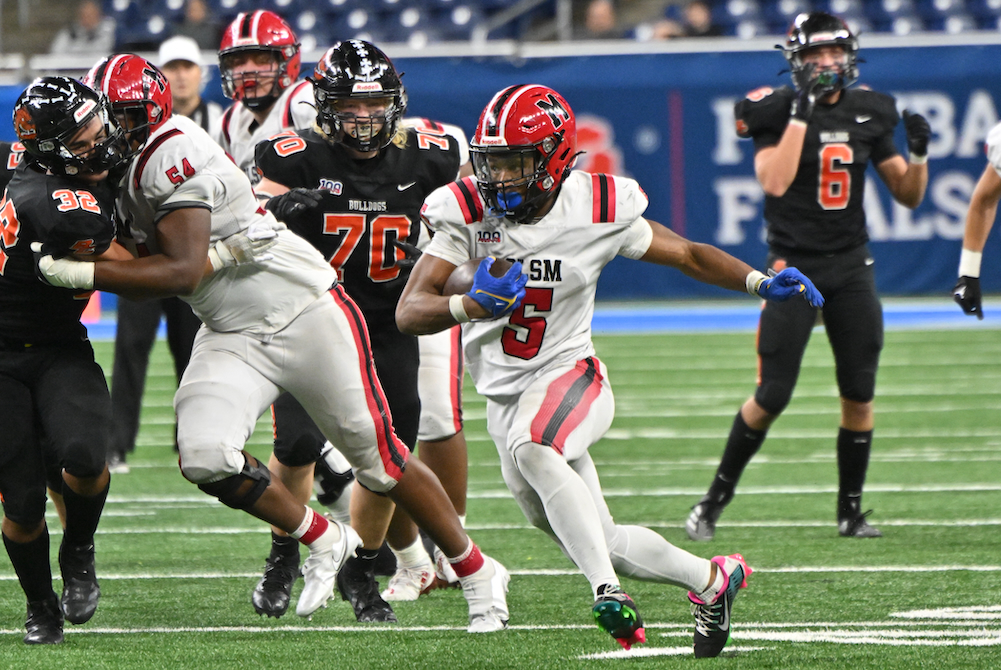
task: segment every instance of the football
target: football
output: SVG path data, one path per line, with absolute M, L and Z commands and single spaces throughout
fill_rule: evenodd
M 484 257 L 477 257 L 469 260 L 455 268 L 447 280 L 443 288 L 443 295 L 447 296 L 467 293 L 472 287 L 475 273 Z M 513 264 L 504 258 L 496 258 L 491 268 L 491 276 L 500 277 L 504 275 Z

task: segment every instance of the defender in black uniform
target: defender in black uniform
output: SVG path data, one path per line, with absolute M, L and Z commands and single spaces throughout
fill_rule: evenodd
M 65 76 L 36 79 L 20 96 L 14 110 L 14 126 L 28 153 L 14 172 L 0 205 L 0 395 L 4 400 L 4 428 L 0 432 L 0 491 L 3 501 L 2 537 L 28 602 L 26 644 L 55 644 L 63 640 L 63 618 L 82 624 L 94 615 L 100 593 L 94 569 L 94 537 L 111 481 L 105 462 L 111 416 L 110 395 L 80 319 L 91 292 L 56 288 L 38 280 L 31 245 L 40 242 L 43 253 L 91 261 L 108 251 L 114 237 L 114 195 L 105 181 L 109 167 L 121 158 L 124 140 L 105 98 Z M 58 556 L 64 584 L 61 600 L 54 594 L 49 559 L 49 536 L 44 518 L 46 482 L 66 503 L 66 528 Z
M 927 183 L 927 147 L 931 129 L 922 116 L 903 112 L 911 161 L 899 155 L 892 138 L 898 118 L 893 97 L 868 90 L 847 88 L 857 80 L 858 41 L 840 18 L 817 12 L 798 15 L 783 47 L 796 88 L 758 88 L 735 106 L 738 135 L 754 139 L 756 175 L 766 194 L 764 216 L 768 226 L 769 268 L 776 271 L 794 265 L 811 278 L 825 297 L 823 320 L 834 353 L 842 414 L 837 443 L 839 486 L 837 513 L 839 534 L 848 537 L 880 537 L 881 533 L 865 521 L 869 512 L 861 513 L 861 496 L 871 448 L 875 378 L 883 339 L 882 309 L 876 293 L 863 207 L 865 171 L 870 162 L 898 202 L 913 209 L 921 203 Z M 765 304 L 759 326 L 760 385 L 737 414 L 718 470 L 706 496 L 695 506 L 686 524 L 691 540 L 712 540 L 719 515 L 731 499 L 744 468 L 760 447 L 771 424 L 788 404 L 799 373 L 802 357 L 818 314 L 804 301 Z
M 404 129 L 400 124 L 406 105 L 406 94 L 392 63 L 376 46 L 355 39 L 333 45 L 320 60 L 312 78 L 317 109 L 317 129 L 284 133 L 257 146 L 257 165 L 263 176 L 258 192 L 286 192 L 271 199 L 267 205 L 289 228 L 311 242 L 335 267 L 346 291 L 360 308 L 368 326 L 376 368 L 383 385 L 398 436 L 413 450 L 417 439 L 420 410 L 418 391 L 418 340 L 397 330 L 394 311 L 409 274 L 397 241 L 416 245 L 420 230 L 420 210 L 427 194 L 457 178 L 461 152 L 454 138 L 426 130 Z M 396 621 L 390 605 L 381 598 L 374 577 L 375 560 L 386 530 L 368 522 L 370 515 L 354 513 L 359 503 L 352 503 L 353 524 L 366 543 L 343 567 L 336 580 L 343 597 L 351 602 L 359 621 Z M 324 440 L 296 401 L 286 393 L 274 405 L 276 435 L 274 455 L 282 466 L 277 471 L 297 479 L 309 473 L 303 468 L 317 461 Z M 255 607 L 268 591 L 276 592 L 277 600 L 286 601 L 295 573 L 283 583 L 264 577 L 255 592 Z M 281 560 L 282 542 L 276 535 L 269 564 Z M 387 504 L 374 496 L 362 493 L 372 511 Z M 299 550 L 293 542 L 288 552 Z

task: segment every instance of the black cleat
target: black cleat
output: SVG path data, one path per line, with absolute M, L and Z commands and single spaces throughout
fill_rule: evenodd
M 630 650 L 633 645 L 646 642 L 644 625 L 634 601 L 619 588 L 615 589 L 603 592 L 596 599 L 592 609 L 592 615 L 599 628 L 610 635 L 626 650 Z
M 65 619 L 74 624 L 81 624 L 90 620 L 96 611 L 100 594 L 100 590 L 95 573 L 95 549 L 93 544 L 85 545 L 69 545 L 64 540 L 59 549 L 58 559 L 63 580 L 63 589 L 60 603 Z
M 374 573 L 374 562 L 361 560 L 353 556 L 346 561 L 336 577 L 336 583 L 342 599 L 350 603 L 359 622 L 389 623 L 396 623 L 397 619 L 390 605 L 381 597 Z
M 694 506 L 686 524 L 686 530 L 690 539 L 694 541 L 710 541 L 714 538 L 716 525 L 725 505 L 715 503 L 705 498 Z
M 694 646 L 694 654 L 696 658 L 706 658 L 718 656 L 730 639 L 731 625 L 731 613 L 734 601 L 741 589 L 747 586 L 746 578 L 752 571 L 740 554 L 734 554 L 725 557 L 718 556 L 711 559 L 724 573 L 726 580 L 722 588 L 712 603 L 705 603 L 690 591 L 688 595 L 691 602 L 691 611 L 697 622 L 693 638 Z
M 62 643 L 64 638 L 63 629 L 63 615 L 57 595 L 53 592 L 47 600 L 31 601 L 27 603 L 26 626 L 27 633 L 23 639 L 24 643 L 29 645 L 42 644 L 57 644 Z
M 292 546 L 294 552 L 284 553 L 276 552 L 273 546 L 271 554 L 266 562 L 263 576 L 252 593 L 252 603 L 256 612 L 260 615 L 277 618 L 285 614 L 289 606 L 291 593 L 294 584 L 300 573 L 300 560 L 298 544 Z
M 867 522 L 866 518 L 871 514 L 873 510 L 869 510 L 853 517 L 847 517 L 839 519 L 838 527 L 839 535 L 843 537 L 866 538 L 878 538 L 884 536 L 879 530 Z

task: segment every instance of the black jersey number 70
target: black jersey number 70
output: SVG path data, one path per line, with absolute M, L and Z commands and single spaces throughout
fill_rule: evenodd
M 337 271 L 339 280 L 343 281 L 343 268 L 363 238 L 367 228 L 369 236 L 368 278 L 374 282 L 387 282 L 397 278 L 402 270 L 395 263 L 405 255 L 392 245 L 392 238 L 406 240 L 410 233 L 412 222 L 407 216 L 395 214 L 376 215 L 366 226 L 366 213 L 325 213 L 323 223 L 324 234 L 341 236 L 341 242 L 330 258 L 330 265 Z M 386 252 L 389 248 L 393 253 L 387 265 Z

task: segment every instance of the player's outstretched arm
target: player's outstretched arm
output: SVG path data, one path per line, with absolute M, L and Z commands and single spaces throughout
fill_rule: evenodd
M 953 290 L 954 298 L 965 313 L 983 319 L 982 302 L 979 278 L 982 253 L 996 217 L 998 204 L 1001 199 L 1001 177 L 990 163 L 985 169 L 972 195 L 965 223 L 963 242 L 959 266 L 959 278 Z
M 661 224 L 654 221 L 648 221 L 653 231 L 653 238 L 649 248 L 641 260 L 672 267 L 699 281 L 736 291 L 745 291 L 769 300 L 781 301 L 800 294 L 813 306 L 818 307 L 823 304 L 823 298 L 807 277 L 794 268 L 790 268 L 770 278 L 752 268 L 746 263 L 711 245 L 693 242 L 678 235 Z
M 134 299 L 146 299 L 191 294 L 198 286 L 206 272 L 211 270 L 208 260 L 209 234 L 211 222 L 211 211 L 203 208 L 185 208 L 175 210 L 163 217 L 157 225 L 157 242 L 161 253 L 121 262 L 96 263 L 94 288 L 119 294 Z

